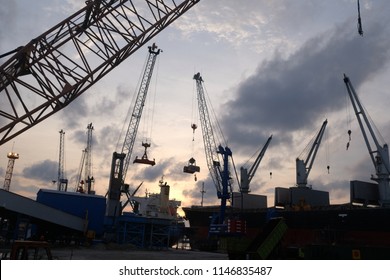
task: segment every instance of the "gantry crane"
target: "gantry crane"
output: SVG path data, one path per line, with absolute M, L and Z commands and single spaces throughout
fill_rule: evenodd
M 221 199 L 221 204 L 219 217 L 219 225 L 224 223 L 225 212 L 227 201 L 230 197 L 229 188 L 229 169 L 228 167 L 229 159 L 232 155 L 231 150 L 227 147 L 222 147 L 220 144 L 217 146 L 214 136 L 213 128 L 210 117 L 205 97 L 203 85 L 203 80 L 199 72 L 192 77 L 196 82 L 198 106 L 200 119 L 202 130 L 207 165 L 212 179 L 217 191 L 218 198 Z M 221 165 L 220 155 L 222 158 L 223 168 Z
M 67 106 L 69 104 L 131 55 L 152 38 L 201 0 L 137 0 L 88 0 L 85 7 L 41 35 L 35 38 L 25 45 L 17 48 L 0 57 L 12 56 L 0 67 L 0 124 L 0 145 L 1 145 Z
M 106 215 L 113 217 L 120 215 L 123 208 L 120 203 L 120 197 L 122 192 L 128 192 L 128 186 L 125 187 L 125 180 L 131 157 L 138 129 L 146 99 L 147 94 L 154 67 L 157 57 L 161 51 L 154 43 L 153 45 L 148 47 L 148 56 L 146 64 L 131 116 L 123 144 L 121 153 L 113 152 L 112 166 L 110 178 L 108 194 L 107 208 Z M 136 158 L 133 162 L 155 165 L 154 161 L 148 159 L 146 151 L 149 146 L 150 148 L 150 143 L 141 143 L 145 148 L 144 154 L 141 159 Z
M 307 188 L 307 180 L 313 165 L 317 152 L 321 142 L 321 140 L 324 134 L 327 123 L 327 120 L 325 120 L 322 125 L 316 137 L 312 139 L 308 145 L 305 150 L 300 156 L 296 158 L 296 183 L 297 187 Z M 301 158 L 304 153 L 309 148 L 307 155 L 303 159 Z
M 377 137 L 374 132 L 373 128 L 373 124 L 371 124 L 363 107 L 355 91 L 349 78 L 344 74 L 344 82 L 347 88 L 348 93 L 355 113 L 361 130 L 363 135 L 364 140 L 368 149 L 369 154 L 374 166 L 376 173 L 376 177 L 372 176 L 371 179 L 377 182 L 378 184 L 380 203 L 382 206 L 386 205 L 390 205 L 390 188 L 389 184 L 390 178 L 390 171 L 388 146 L 386 143 L 382 145 L 379 142 Z
M 250 183 L 257 170 L 264 155 L 272 139 L 272 134 L 268 139 L 260 152 L 256 158 L 253 164 L 248 171 L 248 168 L 244 167 L 245 166 L 241 167 L 240 172 L 241 177 L 240 178 L 241 186 L 240 184 L 240 189 L 241 193 L 249 193 L 250 191 Z

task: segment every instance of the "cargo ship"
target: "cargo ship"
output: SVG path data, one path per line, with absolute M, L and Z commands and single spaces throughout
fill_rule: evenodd
M 319 131 L 299 157 L 296 158 L 296 183 L 294 187 L 287 188 L 275 187 L 275 204 L 268 208 L 266 196 L 250 194 L 249 185 L 272 138 L 272 134 L 249 169 L 241 168 L 241 177 L 238 185 L 240 189 L 238 193 L 231 192 L 229 157 L 233 157 L 230 148 L 215 147 L 215 139 L 211 129 L 204 129 L 204 143 L 209 171 L 217 191 L 217 196 L 221 201 L 220 205 L 203 207 L 195 206 L 182 208 L 190 225 L 187 233 L 193 249 L 210 250 L 226 250 L 232 258 L 308 258 L 312 259 L 319 258 L 341 259 L 358 258 L 381 258 L 390 259 L 390 167 L 388 145 L 380 143 L 374 132 L 373 125 L 367 115 L 348 77 L 344 74 L 344 81 L 369 153 L 376 172 L 371 178 L 375 183 L 356 181 L 350 181 L 350 203 L 331 206 L 328 192 L 314 189 L 308 185 L 308 178 L 328 122 L 324 121 Z M 199 108 L 205 108 L 202 78 L 199 73 L 194 76 L 197 84 Z M 203 110 L 202 128 L 212 127 L 207 110 Z M 224 160 L 218 159 L 221 154 Z
M 40 189 L 35 200 L 4 190 L 0 190 L 0 219 L 1 229 L 0 236 L 3 242 L 0 247 L 16 240 L 44 240 L 53 243 L 72 245 L 80 244 L 109 243 L 129 244 L 141 248 L 170 248 L 182 238 L 185 225 L 183 218 L 178 215 L 177 210 L 182 202 L 169 198 L 170 185 L 159 180 L 160 193 L 153 193 L 143 197 L 135 196 L 129 196 L 129 200 L 133 207 L 131 211 L 124 211 L 114 219 L 106 215 L 107 198 L 101 195 L 48 189 Z
M 308 188 L 304 190 L 297 187 L 286 189 L 275 188 L 275 205 L 271 207 L 264 207 L 254 208 L 253 205 L 246 207 L 230 205 L 226 209 L 226 219 L 225 228 L 219 232 L 213 231 L 213 217 L 217 217 L 221 206 L 194 206 L 182 208 L 190 225 L 187 234 L 190 241 L 191 248 L 201 250 L 222 250 L 228 252 L 231 259 L 239 258 L 307 259 L 390 259 L 390 208 L 376 203 L 368 194 L 373 192 L 363 193 L 369 188 L 375 189 L 375 184 L 358 181 L 351 181 L 351 199 L 350 203 L 334 205 L 319 203 L 317 191 Z M 283 201 L 280 194 L 285 192 L 290 191 L 290 201 Z M 265 246 L 269 252 L 264 256 L 260 256 L 264 249 L 260 246 Z M 302 193 L 306 194 L 306 200 L 302 199 Z M 326 192 L 319 193 L 326 197 Z M 278 227 L 282 227 L 277 234 Z M 362 199 L 364 193 L 366 199 Z M 279 220 L 281 224 L 274 222 Z M 265 242 L 271 242 L 268 246 Z

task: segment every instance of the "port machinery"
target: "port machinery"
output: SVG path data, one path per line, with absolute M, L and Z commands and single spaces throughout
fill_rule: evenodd
M 0 91 L 2 103 L 0 109 L 0 146 L 59 111 L 68 105 L 168 26 L 201 0 L 164 1 L 160 0 L 145 0 L 141 1 L 125 0 L 91 0 L 86 2 L 86 6 L 26 44 L 4 54 L 0 58 L 8 58 L 0 67 Z
M 2 101 L 0 107 L 0 146 L 36 125 L 67 106 L 109 73 L 177 19 L 197 4 L 201 0 L 88 0 L 84 7 L 26 44 L 8 52 L 0 55 L 5 61 L 0 67 L 0 97 Z M 82 219 L 73 218 L 66 224 L 59 213 L 57 219 L 40 216 L 40 219 L 79 231 L 86 230 L 81 225 Z M 32 219 L 36 218 L 33 213 L 41 211 L 33 211 L 39 205 L 28 202 L 30 211 L 22 213 Z M 11 196 L 21 204 L 27 203 L 23 197 Z M 13 208 L 4 210 L 5 215 L 15 212 Z M 46 211 L 54 215 L 57 211 Z M 124 153 L 118 153 L 124 158 Z M 44 191 L 42 196 L 48 196 Z

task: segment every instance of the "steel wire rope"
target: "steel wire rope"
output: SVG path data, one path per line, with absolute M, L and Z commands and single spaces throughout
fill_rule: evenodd
M 153 129 L 154 119 L 155 107 L 157 92 L 157 88 L 159 76 L 160 59 L 158 55 L 156 58 L 156 73 L 154 79 L 154 91 L 151 97 L 149 98 L 152 99 L 148 102 L 151 104 L 151 109 L 150 107 L 151 112 L 149 116 L 148 114 L 148 124 L 146 125 L 150 125 L 150 129 L 149 126 L 147 132 L 149 132 L 148 137 L 150 140 L 151 142 Z M 150 121 L 149 119 L 150 117 Z
M 138 90 L 140 86 L 143 74 L 141 71 L 135 89 L 134 93 L 133 93 L 131 101 L 129 105 L 127 113 L 123 122 L 122 128 L 120 132 L 116 146 L 116 151 L 118 151 L 120 147 L 124 144 L 125 138 L 124 140 L 124 135 L 127 131 L 127 127 L 129 123 L 133 109 L 134 109 L 135 101 L 137 96 Z M 142 69 L 145 69 L 148 59 L 149 58 L 146 58 Z
M 208 101 L 208 104 L 210 104 L 211 113 L 213 117 L 210 121 L 214 121 L 213 127 L 217 128 L 218 132 L 217 137 L 219 136 L 219 138 L 217 140 L 220 145 L 228 146 L 228 142 L 225 137 L 222 130 L 221 126 L 219 122 L 215 111 L 211 101 L 210 97 L 206 88 L 204 84 L 204 87 L 205 95 Z M 239 180 L 236 168 L 234 163 L 233 156 L 231 156 L 232 163 L 235 175 L 236 175 L 236 180 L 239 187 L 240 185 Z M 230 190 L 232 193 L 232 188 L 233 188 L 231 179 L 230 181 L 229 179 L 229 184 Z

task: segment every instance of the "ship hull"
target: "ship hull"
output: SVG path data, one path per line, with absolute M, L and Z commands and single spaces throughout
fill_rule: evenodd
M 228 232 L 223 238 L 213 239 L 209 232 L 212 215 L 218 213 L 219 207 L 184 207 L 183 209 L 190 224 L 188 235 L 192 249 L 211 250 L 216 248 L 226 236 L 232 236 L 236 243 L 238 238 L 243 242 L 248 244 L 262 233 L 270 219 L 281 218 L 286 222 L 287 229 L 279 243 L 278 251 L 273 258 L 289 258 L 294 250 L 295 257 L 299 257 L 303 250 L 307 250 L 306 257 L 315 258 L 353 258 L 352 252 L 363 250 L 371 251 L 365 255 L 380 258 L 389 258 L 388 253 L 379 253 L 390 251 L 390 208 L 365 208 L 348 205 L 333 205 L 315 209 L 288 210 L 275 208 L 244 210 L 228 208 L 226 213 L 229 219 L 245 221 L 246 228 L 240 232 Z M 339 253 L 345 249 L 348 253 Z

